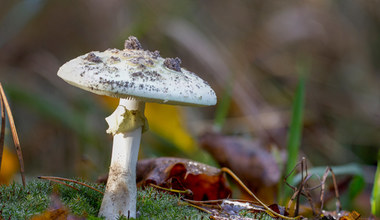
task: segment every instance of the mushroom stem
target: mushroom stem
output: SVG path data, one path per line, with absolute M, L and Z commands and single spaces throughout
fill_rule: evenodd
M 120 99 L 119 107 L 108 117 L 106 119 L 110 127 L 106 132 L 113 133 L 113 145 L 111 162 L 107 184 L 99 214 L 107 219 L 116 219 L 122 215 L 132 218 L 136 218 L 136 199 L 137 195 L 136 180 L 136 167 L 142 130 L 144 124 L 136 123 L 136 115 L 140 115 L 140 118 L 143 117 L 145 103 L 134 99 Z

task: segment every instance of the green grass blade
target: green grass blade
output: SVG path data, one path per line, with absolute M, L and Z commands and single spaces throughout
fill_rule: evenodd
M 375 176 L 374 183 L 371 200 L 371 210 L 372 214 L 378 217 L 380 217 L 380 152 L 379 150 L 378 157 L 377 168 Z
M 288 156 L 288 161 L 286 167 L 286 174 L 290 173 L 293 168 L 294 168 L 298 161 L 299 149 L 301 139 L 302 131 L 302 127 L 303 109 L 304 105 L 305 87 L 305 81 L 303 76 L 299 81 L 296 92 L 294 103 L 293 102 L 292 116 L 289 135 L 288 136 L 287 148 Z
M 303 114 L 305 94 L 305 77 L 309 70 L 309 66 L 302 62 L 297 68 L 297 72 L 300 77 L 296 90 L 292 108 L 292 112 L 290 128 L 288 134 L 287 149 L 288 157 L 284 174 L 283 176 L 288 175 L 296 165 L 298 161 L 299 149 L 301 140 L 303 119 Z M 280 202 L 284 202 L 291 194 L 291 189 L 283 184 L 278 188 L 282 191 L 279 192 L 280 197 Z M 294 175 L 290 175 L 287 180 L 290 184 L 291 183 Z

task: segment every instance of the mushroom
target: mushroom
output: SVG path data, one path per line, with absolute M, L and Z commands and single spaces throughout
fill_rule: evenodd
M 78 57 L 64 64 L 58 71 L 58 76 L 70 84 L 85 90 L 101 95 L 105 95 L 120 98 L 119 105 L 116 109 L 106 120 L 109 126 L 107 133 L 113 134 L 113 145 L 111 162 L 108 179 L 99 214 L 107 219 L 115 219 L 121 215 L 136 218 L 136 170 L 141 134 L 149 128 L 144 113 L 145 102 L 152 102 L 176 105 L 199 106 L 208 106 L 216 104 L 216 95 L 208 83 L 186 69 L 180 67 L 181 62 L 179 58 L 162 58 L 158 51 L 143 50 L 137 38 L 132 36 L 125 41 L 125 50 L 109 49 L 103 52 L 94 51 Z

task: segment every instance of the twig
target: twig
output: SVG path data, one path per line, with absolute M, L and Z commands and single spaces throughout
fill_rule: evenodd
M 266 205 L 260 200 L 259 200 L 257 196 L 251 192 L 239 178 L 229 169 L 225 167 L 221 168 L 221 171 L 227 173 L 236 181 L 237 181 L 240 186 L 244 188 L 244 190 L 263 206 L 269 213 L 281 218 L 290 220 L 299 219 L 301 218 L 301 216 L 291 217 L 285 216 L 278 213 L 274 211 Z
M 202 201 L 190 200 L 182 197 L 181 200 L 182 200 L 195 205 L 201 205 L 202 207 L 213 208 L 215 209 L 220 208 L 220 203 L 224 200 L 214 200 Z
M 341 206 L 340 199 L 339 195 L 338 188 L 336 181 L 335 175 L 331 168 L 332 167 L 327 167 L 322 179 L 320 202 L 321 200 L 321 210 L 323 210 L 324 200 L 325 183 L 329 172 L 331 173 L 333 182 L 336 199 L 336 206 L 337 212 L 338 214 L 341 210 Z
M 304 188 L 305 193 L 304 195 L 307 199 L 309 203 L 312 210 L 313 215 L 317 214 L 316 213 L 312 197 L 310 191 L 314 189 L 312 189 L 310 190 L 307 183 L 309 179 L 314 175 L 312 174 L 308 175 L 307 163 L 305 163 L 306 169 L 306 176 L 307 176 Z
M 188 189 L 184 190 L 179 190 L 166 188 L 156 185 L 152 183 L 149 183 L 149 185 L 158 189 L 160 189 L 166 191 L 177 193 L 189 195 L 191 195 L 189 196 L 193 195 L 193 192 L 192 191 Z
M 1 170 L 2 159 L 4 146 L 5 128 L 5 112 L 3 100 L 2 95 L 0 95 L 0 99 L 1 117 L 1 125 L 0 142 L 0 172 Z
M 303 161 L 299 161 L 293 168 L 284 178 L 283 180 L 287 186 L 291 188 L 294 192 L 297 191 L 297 188 L 291 185 L 287 182 L 287 177 L 288 179 L 290 175 L 294 172 L 295 172 L 295 170 L 302 162 Z M 302 182 L 302 179 L 301 180 Z
M 51 179 L 47 179 L 50 181 L 58 183 L 69 187 L 77 191 L 79 191 L 79 189 L 64 182 L 59 180 Z
M 304 175 L 303 172 L 304 174 L 304 169 L 306 169 L 305 176 L 306 174 L 305 179 L 307 176 L 307 171 L 306 158 L 304 157 L 302 157 L 301 168 L 301 177 L 302 181 L 300 183 L 298 192 L 297 197 L 296 205 L 295 216 L 297 216 L 299 212 L 299 205 L 301 192 L 303 191 L 303 188 L 306 183 L 306 182 L 303 176 Z
M 305 178 L 303 177 L 304 171 L 304 167 L 305 159 L 303 156 L 302 160 L 297 163 L 288 174 L 288 175 L 284 177 L 284 181 L 287 186 L 291 188 L 294 192 L 288 203 L 286 210 L 290 210 L 292 206 L 293 208 L 293 202 L 295 198 L 297 198 L 295 211 L 294 214 L 297 215 L 298 213 L 299 199 L 301 194 L 303 194 L 303 190 L 302 190 L 305 180 L 307 176 Z M 298 166 L 301 166 L 301 180 L 298 188 L 291 185 L 287 182 L 287 178 L 294 172 Z
M 24 163 L 23 159 L 22 152 L 20 145 L 19 139 L 17 133 L 16 128 L 12 114 L 9 104 L 6 97 L 2 86 L 0 82 L 0 94 L 2 97 L 7 113 L 9 122 L 11 129 L 12 134 L 15 148 L 16 148 L 16 150 L 20 166 L 20 172 L 23 186 L 25 187 L 26 183 L 25 184 L 24 167 Z
M 87 184 L 74 180 L 60 177 L 46 176 L 40 176 L 37 178 L 42 179 L 53 180 L 57 180 L 66 181 L 74 183 L 87 187 L 96 191 L 102 194 L 104 194 L 104 193 L 97 189 Z
M 308 189 L 304 188 L 305 190 L 303 195 L 306 197 L 309 203 L 312 210 L 313 215 L 314 217 L 316 213 L 313 201 L 311 194 Z M 310 176 L 311 178 L 311 175 Z
M 302 181 L 304 182 L 304 186 L 302 191 L 299 192 L 301 195 L 305 196 L 310 204 L 311 207 L 314 215 L 315 212 L 314 206 L 313 204 L 312 197 L 309 191 L 310 191 L 310 189 L 306 187 L 306 185 L 308 181 L 312 176 L 313 175 L 307 175 Z M 286 210 L 290 210 L 290 208 L 292 205 L 293 200 L 295 199 L 296 195 L 298 195 L 298 192 L 297 188 L 290 185 L 289 183 L 285 182 L 289 187 L 293 189 L 293 191 L 295 191 L 293 195 L 289 201 Z M 312 190 L 314 189 L 316 188 L 312 188 Z
M 341 207 L 340 198 L 337 184 L 335 175 L 332 169 L 331 168 L 330 166 L 329 168 L 332 175 L 332 178 L 334 186 L 335 193 L 336 199 L 336 205 L 337 213 L 341 212 L 342 208 Z
M 207 213 L 211 215 L 212 213 L 212 212 L 202 207 L 196 205 L 189 202 L 183 202 L 183 204 L 191 206 Z
M 286 182 L 287 179 L 294 171 L 295 173 L 295 169 L 299 166 L 301 165 L 302 161 L 299 161 L 293 168 L 284 178 L 284 182 Z
M 287 210 L 289 210 L 292 205 L 294 198 L 299 196 L 302 195 L 306 197 L 309 203 L 313 213 L 314 216 L 316 212 L 314 206 L 312 197 L 310 191 L 320 187 L 322 184 L 319 185 L 314 187 L 308 188 L 307 186 L 309 179 L 315 174 L 308 174 L 306 159 L 303 157 L 301 162 L 297 163 L 297 164 L 292 170 L 284 179 L 285 183 L 289 187 L 295 192 L 289 201 L 288 205 L 287 206 Z M 298 166 L 301 165 L 301 171 L 302 173 L 300 185 L 300 190 L 295 187 L 291 186 L 290 184 L 286 182 L 288 176 L 290 176 L 292 172 L 294 172 L 296 167 Z M 299 213 L 298 212 L 299 199 L 298 197 L 297 204 L 295 214 Z M 303 177 L 303 173 L 305 170 L 305 177 Z M 305 168 L 302 167 L 304 166 Z
M 294 206 L 293 205 L 295 199 L 297 198 L 297 200 L 295 204 L 296 208 L 295 207 L 294 215 L 298 214 L 297 213 L 297 209 L 298 203 L 300 201 L 298 201 L 300 194 L 303 194 L 302 187 L 301 183 L 302 185 L 304 182 L 303 178 L 300 182 L 300 184 L 299 188 L 294 187 L 295 190 L 293 194 L 288 203 L 286 210 L 290 212 L 291 208 L 292 210 Z
M 204 201 L 192 200 L 184 198 L 181 198 L 184 200 L 188 202 L 194 203 L 198 204 L 197 203 L 203 204 L 208 203 L 220 203 L 224 201 L 224 199 L 208 200 Z

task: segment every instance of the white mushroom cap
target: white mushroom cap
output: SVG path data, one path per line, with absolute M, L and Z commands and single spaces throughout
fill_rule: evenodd
M 126 49 L 122 50 L 114 49 L 109 49 L 103 52 L 94 51 L 78 57 L 64 64 L 58 71 L 58 76 L 73 85 L 97 94 L 121 98 L 127 98 L 131 97 L 148 102 L 154 102 L 171 104 L 205 106 L 216 105 L 216 97 L 215 93 L 206 81 L 203 80 L 193 73 L 181 67 L 179 58 L 161 58 L 158 51 L 152 52 L 142 49 L 140 44 L 135 37 L 130 37 L 126 42 Z

